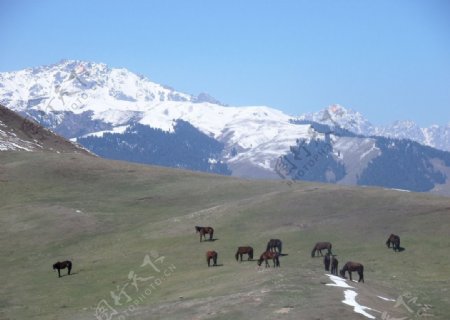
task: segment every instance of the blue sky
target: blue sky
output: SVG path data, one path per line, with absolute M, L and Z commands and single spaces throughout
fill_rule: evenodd
M 449 123 L 450 116 L 450 0 L 371 0 L 252 1 L 233 0 L 221 1 L 180 0 L 138 1 L 42 1 L 0 0 L 0 71 L 10 71 L 57 62 L 62 59 L 78 59 L 106 63 L 113 67 L 123 67 L 181 91 L 193 94 L 205 92 L 230 105 L 267 105 L 295 115 L 318 110 L 335 103 L 361 112 L 375 124 L 387 124 L 397 119 L 411 119 L 423 126 Z

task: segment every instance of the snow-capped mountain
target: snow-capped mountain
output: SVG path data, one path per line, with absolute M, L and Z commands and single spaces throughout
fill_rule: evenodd
M 373 125 L 366 119 L 365 119 L 361 113 L 348 109 L 347 109 L 340 105 L 335 104 L 328 107 L 318 112 L 314 113 L 308 113 L 300 116 L 297 120 L 306 120 L 313 121 L 318 123 L 325 124 L 331 127 L 340 127 L 348 130 L 357 134 L 366 135 L 371 135 L 374 130 Z
M 0 74 L 0 98 L 3 104 L 14 110 L 35 120 L 68 138 L 75 139 L 92 135 L 99 137 L 106 133 L 123 133 L 132 125 L 137 123 L 172 133 L 178 119 L 188 122 L 205 135 L 225 144 L 220 158 L 212 155 L 212 161 L 226 161 L 228 165 L 243 173 L 254 170 L 273 176 L 272 169 L 276 158 L 284 154 L 298 138 L 307 138 L 310 125 L 295 125 L 290 122 L 291 117 L 278 110 L 263 106 L 231 107 L 209 102 L 215 100 L 204 93 L 197 96 L 182 93 L 155 83 L 146 78 L 123 69 L 110 68 L 104 64 L 80 61 L 66 60 L 54 65 Z
M 447 151 L 450 151 L 450 122 L 446 125 L 433 125 L 427 128 L 422 128 L 412 121 L 396 121 L 390 125 L 386 126 L 376 126 L 371 123 L 360 113 L 339 105 L 332 105 L 316 113 L 308 113 L 300 116 L 298 120 L 307 120 L 328 125 L 332 127 L 337 126 L 348 130 L 357 134 L 368 136 L 378 136 L 401 139 L 409 139 L 431 147 Z
M 98 155 L 109 158 L 175 167 L 208 172 L 255 178 L 286 178 L 352 184 L 376 185 L 420 191 L 437 190 L 436 186 L 440 185 L 439 192 L 450 192 L 450 165 L 449 154 L 417 144 L 405 143 L 378 137 L 374 135 L 395 136 L 409 130 L 408 138 L 423 133 L 423 141 L 429 145 L 448 145 L 448 127 L 417 128 L 412 124 L 398 122 L 394 130 L 375 127 L 359 113 L 335 104 L 322 111 L 294 118 L 278 110 L 265 106 L 252 106 L 244 107 L 226 106 L 207 94 L 193 95 L 180 92 L 123 69 L 111 68 L 101 63 L 65 60 L 57 64 L 13 72 L 0 73 L 0 101 L 8 107 L 54 131 L 83 145 Z M 398 163 L 409 171 L 400 170 L 392 163 Z M 385 176 L 381 173 L 384 169 L 393 173 Z M 437 139 L 447 137 L 447 143 Z

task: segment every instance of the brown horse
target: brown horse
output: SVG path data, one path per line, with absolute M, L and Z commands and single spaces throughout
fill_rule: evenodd
M 279 239 L 270 239 L 268 243 L 267 244 L 266 251 L 271 251 L 276 252 L 278 249 L 278 253 L 281 254 L 282 250 L 282 241 Z
M 246 246 L 242 247 L 238 247 L 237 251 L 235 255 L 236 261 L 238 261 L 240 255 L 240 261 L 242 262 L 244 253 L 245 254 L 248 254 L 248 260 L 253 260 L 253 248 L 249 246 Z
M 337 276 L 338 274 L 338 261 L 335 257 L 335 255 L 332 255 L 331 262 L 331 274 L 332 274 Z
M 217 266 L 217 259 L 218 255 L 216 251 L 207 251 L 206 254 L 206 259 L 208 266 L 209 268 L 210 266 L 210 262 L 212 258 L 213 261 L 213 266 Z
M 270 259 L 273 261 L 274 267 L 280 267 L 280 264 L 279 259 L 280 253 L 271 251 L 267 251 L 262 254 L 261 255 L 258 261 L 258 266 L 261 266 L 263 260 L 264 262 L 265 260 L 265 268 L 270 267 L 268 260 Z
M 391 234 L 386 242 L 387 247 L 390 248 L 392 243 L 392 247 L 394 251 L 400 251 L 400 238 L 398 235 L 392 234 Z
M 322 251 L 323 249 L 327 249 L 328 250 L 328 254 L 332 254 L 331 253 L 332 244 L 329 242 L 320 242 L 316 243 L 311 253 L 311 257 L 315 257 L 317 251 L 319 252 L 321 256 L 323 256 Z
M 72 262 L 67 260 L 68 261 L 59 262 L 59 261 L 54 264 L 53 265 L 53 270 L 58 270 L 58 276 L 61 277 L 60 270 L 63 269 L 67 268 L 68 270 L 68 274 L 69 276 L 72 268 Z
M 354 271 L 358 272 L 359 278 L 358 282 L 361 282 L 361 280 L 364 284 L 364 276 L 363 274 L 364 270 L 364 266 L 360 263 L 348 261 L 344 266 L 343 269 L 340 270 L 340 273 L 341 277 L 345 278 L 345 272 L 348 272 L 350 280 L 352 281 L 352 272 Z
M 324 257 L 323 263 L 324 262 L 325 271 L 329 271 L 330 270 L 330 266 L 331 260 L 330 255 L 328 252 Z
M 202 239 L 203 236 L 206 241 L 206 234 L 209 234 L 209 240 L 212 241 L 214 232 L 214 229 L 211 227 L 205 227 L 195 226 L 196 232 L 200 234 L 200 241 L 201 243 Z

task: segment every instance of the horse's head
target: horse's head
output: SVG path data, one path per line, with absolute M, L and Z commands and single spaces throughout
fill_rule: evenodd
M 342 268 L 339 272 L 341 277 L 345 279 L 346 279 L 345 274 L 345 272 Z
M 59 262 L 58 262 L 54 264 L 53 265 L 53 270 L 59 269 L 58 268 Z
M 196 233 L 200 232 L 201 227 L 199 226 L 195 226 L 196 232 Z
M 259 265 L 257 266 L 261 266 L 262 263 L 264 259 L 264 254 L 262 254 L 259 259 L 257 263 Z

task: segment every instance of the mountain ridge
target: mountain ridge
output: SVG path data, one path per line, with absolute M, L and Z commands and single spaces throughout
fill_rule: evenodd
M 422 135 L 421 139 L 432 145 L 438 142 L 445 147 L 448 135 L 446 127 L 434 126 L 425 130 L 417 129 L 412 122 L 397 122 L 391 131 L 374 126 L 360 113 L 335 104 L 316 113 L 294 117 L 267 106 L 249 106 L 243 107 L 227 106 L 206 94 L 200 94 L 196 97 L 153 82 L 147 78 L 124 69 L 110 68 L 105 64 L 74 60 L 65 60 L 57 64 L 7 73 L 0 73 L 0 99 L 10 108 L 71 140 L 76 141 L 106 157 L 226 174 L 242 177 L 271 179 L 288 178 L 348 184 L 358 184 L 363 180 L 368 185 L 403 187 L 402 181 L 410 178 L 393 175 L 381 185 L 362 179 L 366 170 L 371 170 L 382 157 L 382 164 L 389 167 L 389 161 L 382 152 L 388 153 L 409 168 L 424 162 L 426 166 L 421 172 L 414 172 L 416 181 L 423 181 L 422 185 L 411 186 L 410 190 L 430 191 L 441 185 L 440 192 L 450 193 L 447 154 L 437 153 L 420 145 L 415 145 L 418 156 L 411 160 L 404 156 L 410 147 L 408 143 L 395 143 L 395 139 L 384 144 L 383 136 L 387 139 L 397 138 L 406 128 Z M 312 151 L 318 151 L 310 144 L 326 146 L 326 152 L 315 160 L 307 175 L 280 173 L 279 166 L 289 166 L 298 168 Z M 181 121 L 185 123 L 184 127 L 189 133 L 187 139 L 178 139 L 177 124 Z M 408 134 L 407 138 L 414 140 L 414 135 Z M 170 154 L 163 154 L 158 151 L 163 149 Z M 439 132 L 439 142 L 434 132 Z M 164 148 L 170 144 L 172 149 Z
M 415 141 L 425 145 L 446 151 L 450 151 L 450 122 L 445 125 L 439 125 L 435 124 L 428 127 L 421 127 L 411 120 L 397 120 L 388 125 L 379 126 L 373 124 L 360 113 L 351 109 L 347 109 L 340 105 L 334 104 L 320 111 L 311 113 L 306 113 L 298 117 L 299 120 L 307 120 L 332 126 L 337 126 L 346 129 L 355 133 L 367 136 L 380 136 L 390 138 L 407 139 Z

